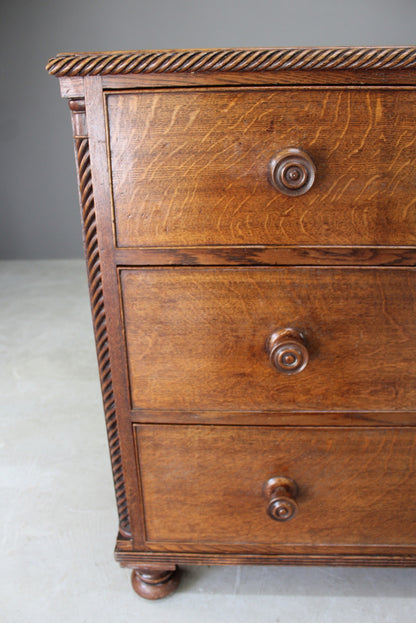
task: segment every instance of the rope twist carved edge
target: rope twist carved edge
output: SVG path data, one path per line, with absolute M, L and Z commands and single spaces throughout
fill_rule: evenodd
M 408 69 L 416 66 L 416 47 L 399 47 L 367 48 L 347 47 L 345 48 L 304 48 L 282 49 L 245 49 L 147 51 L 74 54 L 64 54 L 56 56 L 49 61 L 46 68 L 49 73 L 58 77 L 69 76 L 163 73 L 240 72 L 257 72 L 287 70 L 368 69 Z
M 97 237 L 95 208 L 93 194 L 90 160 L 88 137 L 75 138 L 82 216 L 84 227 L 85 245 L 92 312 L 100 377 L 108 439 L 117 504 L 119 519 L 119 526 L 121 534 L 127 537 L 131 536 L 129 515 L 127 505 L 119 439 L 112 382 L 107 330 L 102 288 L 100 260 Z

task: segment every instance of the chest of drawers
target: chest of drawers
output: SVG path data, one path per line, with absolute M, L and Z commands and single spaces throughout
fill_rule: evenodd
M 326 49 L 221 50 L 63 54 L 50 60 L 47 70 L 60 78 L 61 92 L 71 109 L 93 321 L 119 518 L 115 559 L 132 570 L 133 588 L 150 600 L 165 596 L 178 585 L 179 564 L 322 564 L 411 566 L 416 564 L 416 313 L 416 48 L 342 48 Z

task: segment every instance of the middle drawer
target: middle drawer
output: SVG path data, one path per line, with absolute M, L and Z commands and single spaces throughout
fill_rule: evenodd
M 254 411 L 412 411 L 416 400 L 416 363 L 414 357 L 414 344 L 416 336 L 416 305 L 415 270 L 410 268 L 268 268 L 264 267 L 222 268 L 163 267 L 120 270 L 120 281 L 124 318 L 131 401 L 132 409 L 200 411 L 209 410 Z

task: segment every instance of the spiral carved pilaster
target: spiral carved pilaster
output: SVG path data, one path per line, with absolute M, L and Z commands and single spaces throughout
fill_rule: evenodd
M 104 307 L 101 273 L 100 258 L 98 247 L 95 209 L 92 183 L 88 137 L 76 137 L 75 142 L 81 204 L 82 217 L 84 228 L 84 238 L 92 312 L 101 385 L 108 438 L 114 483 L 118 510 L 120 532 L 123 536 L 130 537 L 130 524 L 125 489 L 125 485 L 122 464 L 113 390 L 106 318 Z
M 168 73 L 237 72 L 265 72 L 290 70 L 401 69 L 407 69 L 416 66 L 416 47 L 389 47 L 371 48 L 346 47 L 338 48 L 246 49 L 142 51 L 90 53 L 80 54 L 76 53 L 60 54 L 50 60 L 46 68 L 49 73 L 58 77 L 69 76 Z

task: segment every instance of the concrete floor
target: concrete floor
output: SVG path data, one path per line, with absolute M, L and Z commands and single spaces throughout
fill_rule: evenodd
M 3 526 L 0 593 L 0 621 L 6 623 L 73 623 L 146 621 L 152 623 L 216 622 L 261 623 L 362 623 L 416 623 L 416 570 L 282 567 L 186 567 L 179 590 L 167 599 L 156 602 L 142 601 L 130 588 L 129 572 L 119 568 L 112 558 L 117 526 L 114 498 L 93 341 L 83 261 L 72 261 L 0 262 L 0 359 L 3 371 L 0 376 L 1 404 L 1 486 L 0 509 Z

